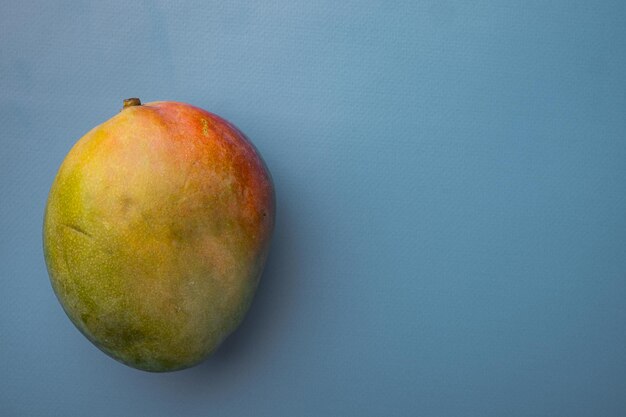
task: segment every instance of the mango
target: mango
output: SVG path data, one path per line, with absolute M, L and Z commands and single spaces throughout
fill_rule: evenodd
M 237 328 L 250 306 L 267 257 L 275 221 L 275 192 L 270 173 L 258 152 L 242 132 L 223 118 L 188 104 L 166 101 L 143 104 L 137 99 L 126 99 L 122 111 L 90 131 L 75 144 L 63 162 L 51 187 L 44 215 L 43 236 L 44 256 L 53 290 L 70 320 L 100 350 L 126 365 L 146 371 L 161 372 L 183 369 L 198 364 L 214 352 L 223 340 Z

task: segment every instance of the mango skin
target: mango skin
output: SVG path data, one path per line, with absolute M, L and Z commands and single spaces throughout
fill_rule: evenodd
M 44 216 L 43 239 L 45 260 L 53 289 L 67 315 L 80 331 L 101 350 L 120 362 L 138 369 L 157 372 L 178 370 L 195 365 L 210 355 L 241 322 L 253 298 L 268 252 L 275 219 L 275 197 L 271 176 L 257 151 L 242 133 L 224 119 L 191 105 L 163 101 L 128 107 L 88 133 L 76 143 L 62 164 L 51 188 Z

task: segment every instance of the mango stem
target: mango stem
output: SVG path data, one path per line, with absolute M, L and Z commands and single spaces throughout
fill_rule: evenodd
M 123 100 L 123 108 L 125 108 L 133 106 L 140 106 L 141 104 L 141 102 L 139 98 L 129 98 Z

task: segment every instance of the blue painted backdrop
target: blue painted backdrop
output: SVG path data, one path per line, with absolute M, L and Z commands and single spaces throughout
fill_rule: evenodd
M 626 3 L 622 1 L 303 1 L 253 2 L 9 0 L 0 5 L 0 410 L 2 416 L 609 416 L 626 416 Z M 84 339 L 64 315 L 49 285 L 41 249 L 42 214 L 50 184 L 67 151 L 80 136 L 119 111 L 123 97 L 187 101 L 230 119 L 252 138 L 273 173 L 278 194 L 278 220 L 272 252 L 259 291 L 246 321 L 213 358 L 195 368 L 170 375 L 138 372 L 109 359 Z

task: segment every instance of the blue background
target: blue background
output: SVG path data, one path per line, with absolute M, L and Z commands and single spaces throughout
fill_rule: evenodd
M 626 416 L 626 4 L 622 1 L 347 1 L 207 2 L 45 1 L 8 0 L 0 4 L 0 416 L 564 416 Z M 50 287 L 41 250 L 42 215 L 49 187 L 66 153 L 81 135 L 118 112 L 125 97 L 189 102 L 226 117 L 246 132 L 262 153 L 274 177 L 278 199 L 277 227 L 272 251 L 259 291 L 246 321 L 214 357 L 195 368 L 171 374 L 150 374 L 130 369 L 108 358 L 85 340 L 65 316 Z

